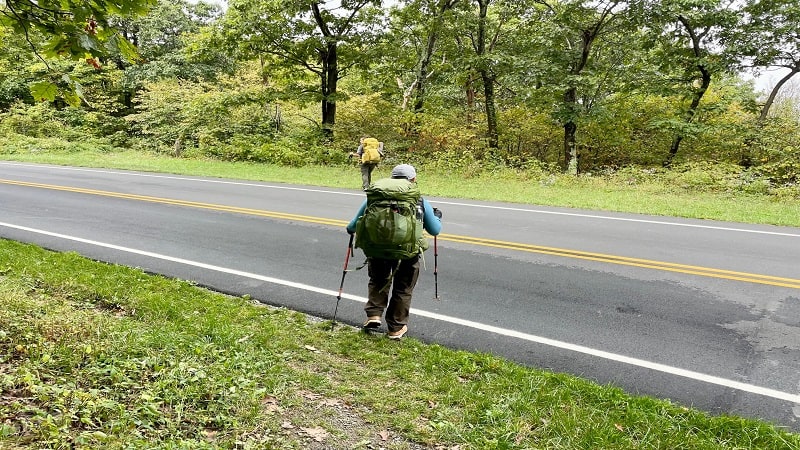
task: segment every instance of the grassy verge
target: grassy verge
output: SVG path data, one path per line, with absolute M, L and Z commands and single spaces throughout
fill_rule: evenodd
M 800 200 L 791 194 L 785 197 L 750 194 L 745 190 L 720 190 L 713 187 L 703 174 L 691 173 L 666 176 L 647 176 L 637 172 L 634 176 L 601 177 L 537 176 L 509 170 L 462 172 L 440 167 L 420 167 L 419 183 L 425 195 L 567 207 L 749 223 L 800 227 Z M 174 158 L 136 152 L 102 152 L 83 150 L 71 152 L 22 152 L 0 155 L 0 159 L 54 164 L 112 168 L 290 183 L 358 189 L 360 185 L 360 175 L 356 167 L 292 167 Z M 386 162 L 377 169 L 375 177 L 388 175 L 392 163 Z
M 120 448 L 419 449 L 504 449 L 521 448 L 564 449 L 800 449 L 800 437 L 764 423 L 729 416 L 715 417 L 657 399 L 630 396 L 618 389 L 524 367 L 488 355 L 456 351 L 407 339 L 397 343 L 340 325 L 332 332 L 329 325 L 297 313 L 259 306 L 249 299 L 225 297 L 183 282 L 145 274 L 139 270 L 94 262 L 72 253 L 52 253 L 39 248 L 0 239 L 0 448 Z

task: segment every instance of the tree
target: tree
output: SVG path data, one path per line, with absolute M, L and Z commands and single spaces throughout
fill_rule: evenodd
M 478 59 L 478 65 L 477 70 L 480 75 L 483 84 L 487 129 L 488 147 L 494 149 L 498 149 L 498 140 L 497 119 L 495 99 L 495 84 L 497 76 L 496 72 L 492 69 L 491 59 L 487 57 L 488 53 L 492 51 L 500 30 L 499 25 L 491 41 L 487 36 L 487 21 L 488 11 L 491 0 L 477 0 L 478 8 L 478 19 L 477 34 L 473 42 L 475 53 Z M 488 48 L 487 47 L 487 41 L 490 41 Z
M 288 68 L 311 72 L 318 78 L 318 86 L 315 92 L 321 103 L 321 128 L 325 138 L 332 138 L 335 124 L 339 80 L 354 66 L 368 64 L 364 49 L 370 46 L 377 31 L 380 14 L 380 0 L 354 0 L 338 2 L 326 8 L 326 3 L 315 0 L 232 0 L 229 5 L 223 28 L 229 42 L 246 56 L 257 57 L 272 55 L 276 64 Z
M 429 13 L 429 22 L 427 30 L 427 34 L 426 43 L 419 55 L 414 81 L 411 86 L 413 87 L 413 110 L 421 113 L 424 109 L 424 105 L 428 79 L 430 75 L 429 69 L 431 61 L 435 51 L 436 43 L 444 23 L 446 13 L 450 10 L 457 4 L 459 0 L 437 0 L 433 1 L 427 0 L 423 6 Z
M 722 31 L 734 27 L 739 13 L 735 5 L 736 0 L 668 0 L 666 1 L 652 1 L 650 13 L 652 31 L 657 34 L 661 49 L 664 53 L 662 60 L 664 72 L 670 74 L 678 69 L 680 74 L 678 84 L 688 98 L 689 102 L 682 115 L 682 124 L 678 124 L 668 153 L 662 164 L 668 168 L 677 154 L 682 141 L 691 130 L 695 127 L 693 123 L 701 102 L 711 83 L 713 76 L 727 72 L 733 67 L 734 63 L 726 49 Z
M 211 46 L 202 50 L 202 57 L 194 58 L 187 49 L 194 39 L 201 39 L 194 36 L 213 24 L 222 14 L 218 7 L 204 2 L 190 3 L 185 0 L 158 0 L 157 4 L 145 15 L 137 17 L 119 17 L 114 19 L 113 24 L 125 38 L 137 46 L 141 59 L 135 64 L 131 64 L 119 53 L 110 53 L 109 58 L 119 70 L 124 71 L 123 85 L 125 105 L 130 111 L 135 93 L 140 90 L 145 82 L 173 78 L 184 80 L 211 80 L 221 72 L 229 72 L 233 65 Z
M 466 75 L 467 109 L 472 108 L 475 102 L 474 81 L 480 81 L 483 92 L 483 99 L 486 124 L 486 134 L 487 146 L 492 149 L 499 149 L 498 110 L 496 89 L 499 79 L 513 71 L 513 60 L 517 57 L 528 57 L 525 47 L 530 47 L 529 36 L 524 26 L 528 20 L 538 20 L 536 13 L 529 10 L 537 7 L 517 1 L 495 0 L 475 0 L 468 3 L 470 11 L 464 15 L 468 16 L 467 23 L 458 25 L 457 33 L 464 33 L 470 45 L 460 44 L 459 47 L 464 48 L 460 60 L 467 65 L 468 74 Z M 520 45 L 520 39 L 525 39 L 525 44 Z M 457 41 L 463 40 L 457 35 Z
M 620 0 L 607 0 L 596 2 L 588 2 L 584 0 L 570 0 L 549 5 L 551 14 L 550 31 L 553 37 L 552 43 L 544 50 L 547 54 L 547 63 L 553 67 L 540 69 L 548 74 L 546 82 L 560 90 L 560 100 L 556 115 L 564 130 L 563 148 L 564 156 L 563 166 L 569 173 L 578 174 L 578 155 L 576 139 L 579 118 L 582 114 L 581 98 L 583 94 L 582 90 L 593 83 L 585 72 L 591 68 L 592 56 L 599 53 L 596 47 L 599 40 L 619 14 L 619 11 L 625 3 Z

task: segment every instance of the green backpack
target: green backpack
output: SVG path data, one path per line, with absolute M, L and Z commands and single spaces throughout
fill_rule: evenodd
M 417 185 L 405 179 L 387 179 L 376 180 L 366 191 L 367 205 L 363 215 L 357 220 L 355 246 L 362 249 L 367 257 L 396 260 L 414 257 L 428 248 L 429 244 L 423 234 L 422 216 L 420 207 L 421 195 Z

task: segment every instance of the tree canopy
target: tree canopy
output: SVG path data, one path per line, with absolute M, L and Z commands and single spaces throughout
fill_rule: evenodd
M 181 155 L 194 152 L 218 158 L 300 164 L 311 162 L 344 163 L 354 141 L 364 134 L 379 135 L 393 154 L 417 161 L 454 160 L 468 168 L 473 162 L 527 170 L 534 167 L 557 168 L 577 174 L 637 165 L 660 168 L 701 161 L 723 161 L 776 174 L 785 183 L 797 172 L 799 108 L 782 107 L 770 112 L 774 101 L 791 105 L 792 77 L 800 71 L 797 35 L 798 6 L 790 0 L 603 0 L 407 0 L 387 2 L 376 0 L 230 0 L 227 9 L 189 1 L 147 0 L 80 2 L 15 0 L 3 3 L 0 25 L 0 110 L 8 129 L 20 130 L 39 114 L 62 119 L 102 138 Z M 785 76 L 772 91 L 763 96 L 743 75 L 783 67 Z M 83 112 L 68 108 L 83 102 Z M 35 103 L 47 99 L 53 109 Z

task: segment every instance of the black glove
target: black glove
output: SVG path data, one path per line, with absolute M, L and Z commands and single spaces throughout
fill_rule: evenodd
M 441 220 L 442 218 L 442 211 L 437 208 L 433 208 L 433 212 L 434 216 L 435 216 Z

